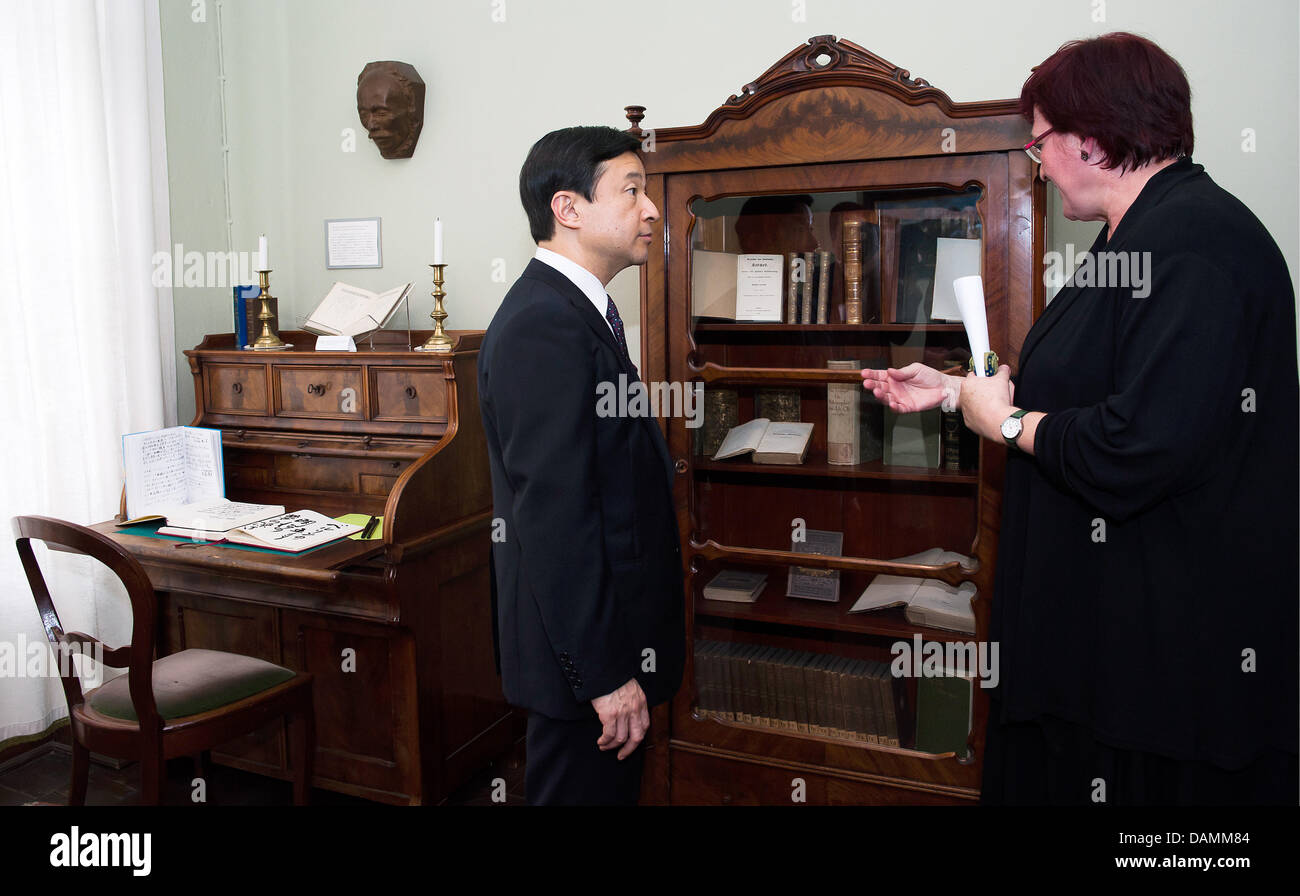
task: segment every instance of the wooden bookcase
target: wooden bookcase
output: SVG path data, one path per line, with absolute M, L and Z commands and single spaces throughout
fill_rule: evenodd
M 663 253 L 653 253 L 641 276 L 643 379 L 735 390 L 740 423 L 753 418 L 756 389 L 772 387 L 800 390 L 800 420 L 815 424 L 806 463 L 786 467 L 709 459 L 697 452 L 696 432 L 681 415 L 665 418 L 677 475 L 675 494 L 687 577 L 687 666 L 683 686 L 670 706 L 656 714 L 643 798 L 666 803 L 864 804 L 969 802 L 978 798 L 989 699 L 974 686 L 966 751 L 924 752 L 912 748 L 917 699 L 917 679 L 894 681 L 900 747 L 758 721 L 724 721 L 701 709 L 701 687 L 716 689 L 717 680 L 703 678 L 693 655 L 702 642 L 752 644 L 890 664 L 895 642 L 987 642 L 1006 449 L 986 442 L 964 469 L 885 463 L 883 458 L 847 467 L 827 463 L 826 384 L 861 382 L 856 371 L 829 372 L 828 359 L 862 359 L 866 364 L 901 366 L 916 360 L 947 368 L 969 351 L 960 323 L 910 322 L 899 312 L 899 244 L 908 222 L 962 217 L 972 226 L 958 236 L 978 236 L 992 346 L 1013 369 L 1030 323 L 1044 303 L 1040 267 L 1044 230 L 1042 185 L 1021 147 L 1031 136 L 1013 101 L 954 104 L 944 93 L 850 42 L 827 35 L 796 48 L 695 127 L 644 129 L 644 108 L 627 107 L 632 133 L 642 138 L 649 193 L 662 213 Z M 837 256 L 828 324 L 739 323 L 694 317 L 692 287 L 695 250 L 765 252 L 804 251 L 778 220 L 765 222 L 766 243 L 742 244 L 736 223 L 748 198 L 811 196 L 811 236 L 805 222 L 800 239 L 839 253 L 839 225 L 847 212 L 875 225 L 879 240 L 864 248 L 863 268 L 874 280 L 861 325 L 845 322 L 842 278 Z M 897 609 L 850 615 L 847 610 L 875 575 L 889 572 L 976 583 L 975 636 L 917 627 Z M 841 578 L 838 604 L 786 598 L 792 534 L 800 519 L 807 528 L 843 532 L 843 557 L 802 560 L 798 565 L 837 569 Z M 753 605 L 707 601 L 701 589 L 722 568 L 767 571 L 767 588 Z M 937 547 L 976 557 L 976 569 L 902 567 L 887 560 Z M 790 707 L 810 698 L 779 676 L 768 684 Z M 849 702 L 861 692 L 847 685 L 834 700 Z

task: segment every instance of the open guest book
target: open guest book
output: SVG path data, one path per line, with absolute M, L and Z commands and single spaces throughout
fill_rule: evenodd
M 381 293 L 376 293 L 336 281 L 326 296 L 301 325 L 302 330 L 321 336 L 344 336 L 356 338 L 382 328 L 414 286 L 408 282 Z
M 159 528 L 159 534 L 187 537 L 202 541 L 230 543 L 294 553 L 300 552 L 339 540 L 361 531 L 364 527 L 332 519 L 316 511 L 301 510 L 290 513 L 282 513 L 223 531 L 215 531 L 167 525 Z

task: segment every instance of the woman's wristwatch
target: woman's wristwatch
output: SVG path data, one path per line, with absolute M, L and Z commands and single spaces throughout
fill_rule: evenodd
M 1021 419 L 1028 411 L 1023 409 L 1015 411 L 1002 422 L 1000 430 L 1005 442 L 1009 447 L 1018 449 L 1017 441 L 1023 430 L 1023 423 Z

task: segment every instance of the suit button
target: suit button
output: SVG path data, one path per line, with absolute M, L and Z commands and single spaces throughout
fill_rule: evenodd
M 578 689 L 582 688 L 583 682 L 581 678 L 577 678 L 573 683 L 573 686 Z

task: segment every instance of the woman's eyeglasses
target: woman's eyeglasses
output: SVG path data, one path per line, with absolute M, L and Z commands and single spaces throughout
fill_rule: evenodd
M 1030 158 L 1036 163 L 1041 164 L 1041 153 L 1043 140 L 1054 131 L 1054 128 L 1049 128 L 1026 144 L 1023 149 Z

